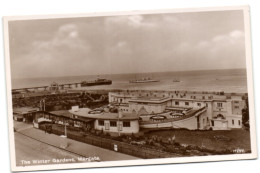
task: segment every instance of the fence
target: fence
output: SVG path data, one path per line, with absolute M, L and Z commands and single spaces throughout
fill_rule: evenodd
M 115 151 L 129 155 L 130 155 L 141 158 L 148 159 L 159 158 L 163 158 L 178 157 L 179 155 L 172 153 L 170 153 L 153 149 L 149 148 L 141 147 L 142 146 L 133 145 L 123 142 L 117 141 L 112 139 L 108 139 L 92 135 L 87 135 L 85 136 L 79 133 L 78 135 L 72 134 L 68 129 L 67 131 L 67 137 L 74 140 L 92 145 L 103 148 Z M 64 135 L 64 131 L 62 131 L 55 129 L 50 129 L 52 130 L 48 132 L 50 132 L 57 135 Z M 38 127 L 42 130 L 47 130 L 42 126 Z

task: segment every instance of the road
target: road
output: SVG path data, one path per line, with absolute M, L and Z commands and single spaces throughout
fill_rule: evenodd
M 15 142 L 16 162 L 17 166 L 25 166 L 38 165 L 42 163 L 33 163 L 34 160 L 38 160 L 36 161 L 40 162 L 43 160 L 50 160 L 49 162 L 44 164 L 55 164 L 54 160 L 52 159 L 62 159 L 66 158 L 67 159 L 71 159 L 77 161 L 73 163 L 78 162 L 77 157 L 78 159 L 78 155 L 73 154 L 54 147 L 50 145 L 46 144 L 30 138 L 18 133 L 15 133 Z
M 98 147 L 84 143 L 69 139 L 65 139 L 69 146 L 64 149 L 60 148 L 61 144 L 64 140 L 59 136 L 53 134 L 49 134 L 37 129 L 33 128 L 31 124 L 27 124 L 20 122 L 15 122 L 14 125 L 16 130 L 15 134 L 15 144 L 16 160 L 17 166 L 25 166 L 27 165 L 25 161 L 31 161 L 28 165 L 32 165 L 33 160 L 37 160 L 41 162 L 35 164 L 57 164 L 56 160 L 63 159 L 68 159 L 68 161 L 61 163 L 72 163 L 83 162 L 78 160 L 79 157 L 92 158 L 98 158 L 102 161 L 132 160 L 139 159 L 139 158 L 109 150 Z M 49 162 L 45 163 L 41 160 L 50 160 Z

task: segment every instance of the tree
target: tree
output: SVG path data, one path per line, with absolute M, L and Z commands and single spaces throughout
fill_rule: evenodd
M 249 127 L 249 107 L 248 98 L 247 96 L 245 100 L 246 104 L 246 106 L 243 110 L 242 108 L 242 123 L 245 127 Z

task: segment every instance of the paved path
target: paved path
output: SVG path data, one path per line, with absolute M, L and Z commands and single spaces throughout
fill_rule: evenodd
M 33 128 L 33 126 L 34 125 L 30 124 L 27 123 L 14 121 L 14 126 L 15 130 L 19 132 L 20 131 L 27 129 Z
M 65 159 L 71 159 L 66 163 L 75 163 L 79 162 L 77 158 L 78 158 L 78 155 L 73 154 L 57 148 L 49 145 L 30 138 L 18 133 L 15 133 L 15 143 L 16 161 L 16 165 L 19 166 L 28 166 L 46 164 L 56 164 L 55 160 L 67 158 Z M 47 163 L 43 163 L 43 160 L 46 162 Z M 75 160 L 73 161 L 69 161 L 73 159 Z
M 21 160 L 24 157 L 34 157 L 34 159 L 40 159 L 42 156 L 47 157 L 51 157 L 51 158 L 55 157 L 59 158 L 61 153 L 61 156 L 68 154 L 65 150 L 60 149 L 61 143 L 64 143 L 64 139 L 59 136 L 52 134 L 45 133 L 44 131 L 34 128 L 31 124 L 27 124 L 19 122 L 15 122 L 15 127 L 17 131 L 15 134 L 16 156 L 18 158 Z M 68 144 L 67 150 L 72 153 L 69 154 L 75 153 L 74 156 L 78 155 L 88 157 L 99 157 L 101 161 L 111 161 L 124 160 L 128 160 L 141 159 L 139 158 L 109 150 L 98 147 L 84 143 L 69 139 L 66 139 Z M 46 147 L 48 151 L 50 151 L 46 145 L 48 144 L 53 146 L 50 152 L 40 152 L 42 147 L 44 151 Z M 32 140 L 36 141 L 33 145 L 30 141 Z M 23 140 L 27 141 L 29 142 L 23 142 Z M 26 139 L 28 138 L 34 138 L 32 139 Z M 57 153 L 57 156 L 54 154 Z

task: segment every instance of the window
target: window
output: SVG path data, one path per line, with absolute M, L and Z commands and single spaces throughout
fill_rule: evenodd
M 217 107 L 222 107 L 223 106 L 222 103 L 217 103 Z
M 104 126 L 104 121 L 102 120 L 98 120 L 98 125 L 100 126 Z
M 130 122 L 123 122 L 123 127 L 130 127 Z
M 234 120 L 232 120 L 232 125 L 234 125 Z
M 112 127 L 116 127 L 117 125 L 116 121 L 110 121 L 110 126 Z
M 239 119 L 238 121 L 239 127 L 241 124 L 240 120 Z
M 202 99 L 205 99 L 205 96 L 202 96 Z
M 208 103 L 206 103 L 206 107 L 208 107 Z
M 238 101 L 234 101 L 234 103 L 238 104 L 240 102 Z
M 189 102 L 185 102 L 185 105 L 188 106 L 189 104 Z
M 239 106 L 234 106 L 235 109 L 239 109 Z
M 179 105 L 179 101 L 178 103 L 176 100 L 175 105 Z
M 198 106 L 201 106 L 201 103 L 197 103 Z

